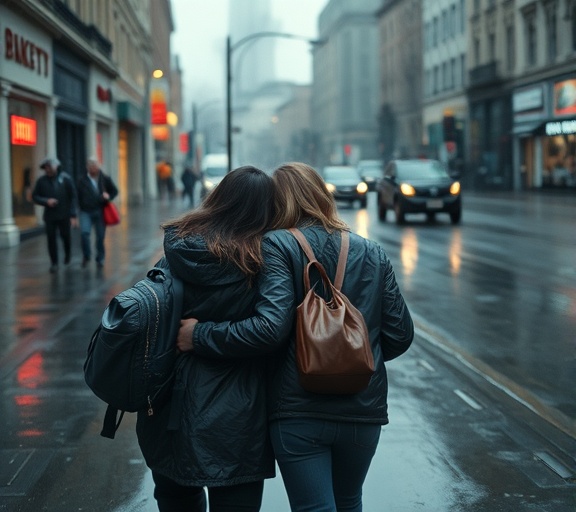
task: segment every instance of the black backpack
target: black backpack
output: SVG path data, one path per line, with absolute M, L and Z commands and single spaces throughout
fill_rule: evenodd
M 163 258 L 157 265 L 148 272 L 146 277 L 112 299 L 105 310 L 100 323 L 91 338 L 84 367 L 85 381 L 94 393 L 108 405 L 101 435 L 113 439 L 124 413 L 147 410 L 149 415 L 154 415 L 154 409 L 166 401 L 171 392 L 178 355 L 176 341 L 182 313 L 183 293 L 183 282 L 171 274 Z

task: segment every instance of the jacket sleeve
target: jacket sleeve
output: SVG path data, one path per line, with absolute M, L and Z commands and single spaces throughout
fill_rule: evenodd
M 258 356 L 275 351 L 287 343 L 292 328 L 295 311 L 294 284 L 289 257 L 282 249 L 270 241 L 265 239 L 261 245 L 265 264 L 256 284 L 259 290 L 253 316 L 244 320 L 233 322 L 204 322 L 196 324 L 193 334 L 193 344 L 195 353 L 202 356 L 217 358 L 237 358 Z
M 110 176 L 106 176 L 105 183 L 105 188 L 108 193 L 110 196 L 110 200 L 113 200 L 118 194 L 118 190 L 111 177 Z
M 36 181 L 32 194 L 32 199 L 34 203 L 42 206 L 46 206 L 49 198 L 43 195 L 44 192 L 41 179 Z
M 380 342 L 383 354 L 384 360 L 388 361 L 402 355 L 411 345 L 414 335 L 414 327 L 412 319 L 407 306 L 396 282 L 394 271 L 392 265 L 380 247 L 380 260 L 384 270 L 381 274 L 382 306 L 381 317 Z
M 70 202 L 70 212 L 69 210 L 70 217 L 74 218 L 77 217 L 78 199 L 76 188 L 72 179 L 70 178 L 66 178 L 67 185 L 69 198 Z

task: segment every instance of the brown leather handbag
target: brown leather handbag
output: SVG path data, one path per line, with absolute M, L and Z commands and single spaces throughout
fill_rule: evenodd
M 368 334 L 368 330 L 361 312 L 355 308 L 341 291 L 347 259 L 349 243 L 349 232 L 342 231 L 340 252 L 334 284 L 330 281 L 323 266 L 316 258 L 312 249 L 301 231 L 294 228 L 289 231 L 294 235 L 309 260 L 304 272 L 304 301 L 297 307 L 296 322 L 296 357 L 299 373 L 300 384 L 307 391 L 324 394 L 352 394 L 360 392 L 366 388 L 374 371 L 374 362 Z M 331 298 L 327 301 L 310 286 L 310 271 L 314 266 L 320 274 L 325 293 Z

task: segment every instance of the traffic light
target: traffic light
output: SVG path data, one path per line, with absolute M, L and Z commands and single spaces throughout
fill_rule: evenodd
M 454 116 L 450 114 L 445 114 L 443 118 L 443 138 L 444 142 L 452 142 L 456 141 L 456 129 Z

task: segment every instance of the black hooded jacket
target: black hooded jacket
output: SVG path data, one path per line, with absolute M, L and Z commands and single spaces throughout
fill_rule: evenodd
M 265 373 L 266 363 L 264 357 L 227 360 L 201 357 L 189 352 L 186 357 L 181 376 L 185 381 L 185 391 L 179 424 L 177 430 L 168 430 L 171 410 L 170 403 L 149 417 L 145 411 L 138 414 L 137 431 L 140 446 L 148 466 L 153 470 L 183 485 L 213 487 L 234 485 L 275 477 L 275 466 L 267 429 Z M 246 277 L 236 266 L 223 264 L 209 252 L 202 237 L 194 236 L 183 239 L 176 236 L 170 228 L 165 233 L 164 245 L 165 255 L 172 272 L 185 282 L 184 317 L 194 317 L 203 320 L 240 320 L 252 314 L 256 289 L 248 286 Z
M 396 282 L 392 266 L 381 246 L 352 233 L 342 291 L 357 309 L 361 311 L 367 324 L 376 370 L 367 389 L 354 395 L 323 395 L 307 392 L 300 386 L 295 355 L 295 309 L 302 302 L 304 295 L 303 274 L 307 260 L 296 239 L 286 229 L 268 233 L 263 239 L 263 253 L 265 264 L 258 281 L 259 296 L 256 303 L 254 316 L 243 321 L 207 322 L 197 324 L 193 333 L 194 352 L 200 356 L 226 359 L 235 358 L 239 361 L 247 357 L 266 354 L 276 354 L 277 365 L 269 385 L 269 420 L 296 417 L 320 418 L 329 420 L 386 424 L 388 420 L 387 409 L 387 378 L 385 362 L 401 355 L 409 348 L 414 336 L 413 321 Z M 330 278 L 334 279 L 340 248 L 340 233 L 329 234 L 321 225 L 301 229 Z

